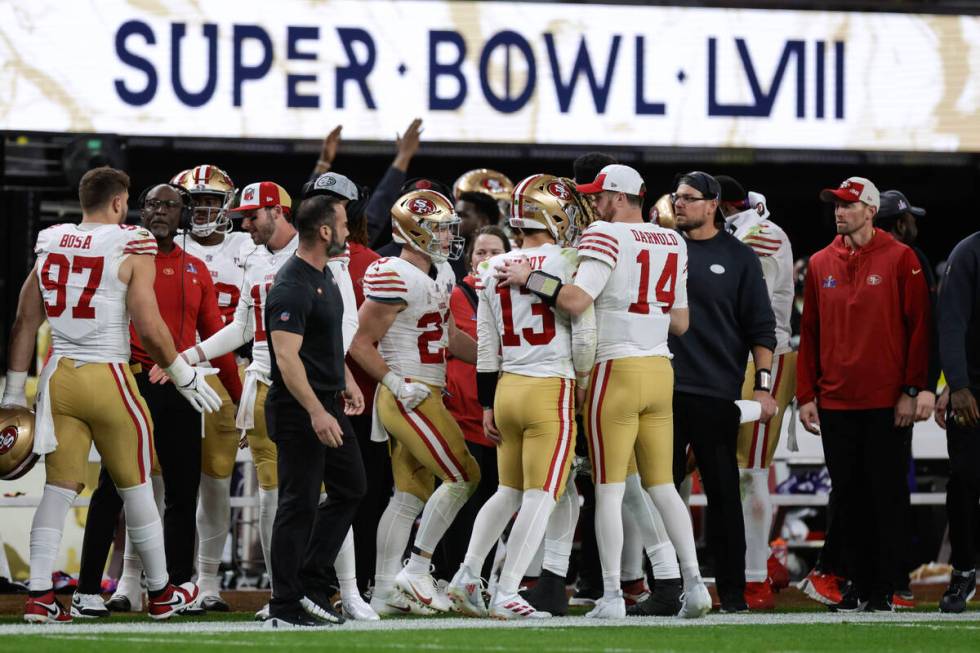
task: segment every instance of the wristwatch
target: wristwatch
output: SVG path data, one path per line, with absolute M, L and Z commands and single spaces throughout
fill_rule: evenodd
M 902 392 L 912 398 L 917 397 L 921 389 L 911 385 L 907 385 L 902 388 Z
M 771 370 L 767 369 L 760 369 L 756 371 L 755 376 L 754 391 L 759 391 L 772 392 L 772 377 Z

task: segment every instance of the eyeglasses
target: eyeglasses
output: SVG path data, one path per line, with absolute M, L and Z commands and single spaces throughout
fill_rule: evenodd
M 687 195 L 679 195 L 675 193 L 671 193 L 670 197 L 673 203 L 677 203 L 682 202 L 686 204 L 695 202 L 700 201 L 706 201 L 712 198 L 698 197 Z
M 155 211 L 162 206 L 168 210 L 172 210 L 182 206 L 182 202 L 178 200 L 169 200 L 147 199 L 144 203 L 144 210 Z

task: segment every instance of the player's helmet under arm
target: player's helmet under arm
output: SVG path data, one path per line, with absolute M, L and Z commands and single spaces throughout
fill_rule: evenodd
M 35 417 L 33 411 L 22 407 L 2 407 L 0 411 L 0 480 L 15 480 L 26 474 L 38 460 L 39 456 L 33 452 L 34 432 Z
M 437 262 L 457 259 L 461 256 L 465 240 L 459 236 L 460 218 L 456 215 L 452 202 L 442 194 L 431 190 L 416 190 L 405 194 L 397 200 L 391 210 L 393 240 L 398 243 L 405 244 L 427 255 Z
M 237 191 L 232 180 L 226 172 L 214 165 L 203 164 L 176 174 L 170 183 L 184 188 L 189 191 L 195 201 L 191 230 L 195 236 L 206 237 L 216 232 L 226 233 L 231 231 L 232 224 L 227 212 Z M 218 198 L 220 204 L 216 207 L 199 206 L 198 199 L 209 196 Z
M 514 191 L 509 225 L 513 228 L 524 229 L 546 229 L 560 246 L 572 245 L 579 233 L 591 220 L 582 215 L 584 198 L 577 197 L 573 180 L 545 174 L 539 174 L 530 176 L 518 183 Z

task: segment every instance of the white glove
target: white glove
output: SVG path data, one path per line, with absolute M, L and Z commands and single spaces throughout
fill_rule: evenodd
M 0 405 L 5 406 L 15 406 L 29 408 L 25 390 L 27 376 L 27 372 L 17 372 L 8 370 L 6 374 L 6 378 L 2 400 L 0 398 Z
M 213 389 L 206 383 L 205 375 L 189 365 L 180 355 L 164 370 L 171 379 L 177 389 L 191 404 L 197 411 L 210 413 L 217 412 L 221 406 L 221 399 Z
M 388 372 L 381 381 L 408 410 L 412 410 L 430 396 L 431 390 L 425 384 L 405 381 L 393 372 Z

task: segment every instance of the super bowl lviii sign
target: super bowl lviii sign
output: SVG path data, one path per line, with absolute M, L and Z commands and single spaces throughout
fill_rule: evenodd
M 346 139 L 389 140 L 415 115 L 426 117 L 426 140 L 544 144 L 597 143 L 650 146 L 812 148 L 980 152 L 980 17 L 898 14 L 511 3 L 343 1 L 203 2 L 157 0 L 152 3 L 108 1 L 49 2 L 0 3 L 0 128 L 16 130 L 106 132 L 139 135 L 318 138 L 335 124 L 343 124 Z

